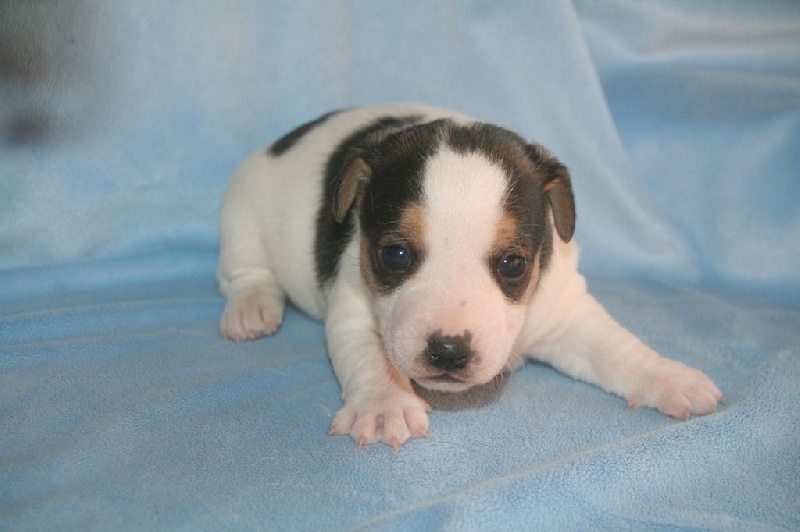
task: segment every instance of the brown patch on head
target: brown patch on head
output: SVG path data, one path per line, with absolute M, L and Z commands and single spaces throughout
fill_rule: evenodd
M 529 303 L 531 300 L 538 287 L 541 274 L 541 261 L 542 251 L 540 248 L 536 253 L 531 266 L 531 275 L 527 289 L 522 297 L 519 301 L 520 303 L 525 304 Z
M 495 236 L 493 248 L 491 252 L 491 256 L 501 255 L 508 250 L 519 247 L 519 229 L 517 221 L 509 212 L 503 212 L 495 228 Z
M 527 188 L 528 198 L 522 204 L 528 209 L 535 209 L 543 213 L 548 209 L 552 212 L 554 225 L 560 238 L 565 242 L 569 242 L 574 234 L 576 217 L 575 210 L 575 202 L 568 170 L 545 148 L 535 143 L 529 144 L 519 135 L 499 127 L 487 124 L 473 124 L 465 127 L 453 127 L 449 132 L 448 142 L 458 153 L 483 153 L 491 160 L 499 162 L 503 167 L 512 189 Z M 526 186 L 522 181 L 528 181 Z
M 425 236 L 427 229 L 427 216 L 424 208 L 419 204 L 411 204 L 402 210 L 397 223 L 380 234 L 373 241 L 363 232 L 361 238 L 360 260 L 362 276 L 369 291 L 374 295 L 386 295 L 398 287 L 416 272 L 424 259 L 426 252 Z M 411 265 L 407 270 L 399 271 L 388 270 L 383 264 L 381 258 L 381 249 L 388 246 L 401 246 L 405 248 L 411 261 Z
M 398 227 L 399 231 L 407 240 L 413 244 L 418 253 L 423 253 L 426 246 L 425 239 L 425 235 L 427 231 L 428 218 L 425 209 L 419 204 L 411 204 L 402 213 Z
M 541 248 L 535 248 L 530 237 L 512 213 L 508 211 L 504 211 L 496 225 L 494 244 L 490 253 L 488 264 L 499 287 L 511 302 L 523 304 L 527 303 L 535 290 L 540 274 L 540 264 Z M 503 261 L 519 264 L 520 260 L 524 261 L 524 269 L 519 276 L 511 277 L 503 274 Z
M 371 294 L 376 295 L 382 291 L 380 286 L 376 279 L 373 267 L 372 249 L 366 236 L 362 232 L 360 239 L 360 267 L 362 278 L 368 290 Z

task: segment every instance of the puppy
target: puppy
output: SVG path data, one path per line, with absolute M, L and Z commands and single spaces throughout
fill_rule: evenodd
M 460 392 L 518 368 L 526 358 L 542 361 L 573 377 L 625 398 L 630 406 L 650 406 L 678 419 L 714 412 L 723 395 L 704 373 L 659 355 L 614 321 L 587 291 L 585 280 L 577 271 L 578 249 L 571 241 L 575 226 L 575 208 L 568 170 L 545 149 L 503 129 L 449 111 L 415 105 L 358 108 L 330 113 L 299 127 L 265 149 L 246 157 L 232 178 L 221 210 L 219 284 L 228 301 L 221 320 L 221 334 L 237 342 L 275 333 L 281 324 L 286 297 L 310 316 L 324 320 L 330 357 L 346 403 L 332 421 L 330 434 L 352 436 L 359 446 L 381 441 L 396 448 L 409 439 L 428 436 L 428 404 L 414 393 L 412 381 L 429 390 Z

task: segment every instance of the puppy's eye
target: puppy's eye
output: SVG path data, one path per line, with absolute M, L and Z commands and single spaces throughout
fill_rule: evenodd
M 516 279 L 522 276 L 525 272 L 527 264 L 527 259 L 521 255 L 508 253 L 501 258 L 501 259 L 497 269 L 499 275 L 507 279 Z
M 412 263 L 410 253 L 403 245 L 397 244 L 390 244 L 380 249 L 379 256 L 382 264 L 387 270 L 400 271 L 409 269 Z

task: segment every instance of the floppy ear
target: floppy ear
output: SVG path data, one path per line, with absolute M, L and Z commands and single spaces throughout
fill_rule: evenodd
M 543 147 L 535 143 L 528 146 L 528 153 L 535 166 L 544 172 L 545 177 L 542 191 L 550 205 L 556 230 L 560 238 L 565 242 L 569 242 L 574 234 L 576 217 L 574 196 L 572 190 L 570 177 L 567 168 L 554 157 Z
M 364 186 L 369 182 L 371 175 L 371 169 L 364 160 L 360 151 L 354 151 L 347 160 L 338 179 L 338 185 L 333 200 L 333 211 L 334 217 L 337 223 L 342 223 L 356 200 L 363 192 Z
M 544 186 L 543 191 L 551 205 L 555 227 L 560 238 L 565 242 L 569 242 L 574 234 L 576 217 L 574 197 L 569 174 L 566 167 L 558 162 L 554 162 Z

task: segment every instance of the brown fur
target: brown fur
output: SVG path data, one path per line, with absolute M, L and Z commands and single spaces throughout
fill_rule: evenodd
M 380 247 L 396 242 L 408 242 L 415 250 L 419 261 L 424 260 L 426 246 L 425 239 L 427 228 L 427 216 L 424 209 L 421 205 L 416 204 L 410 206 L 403 211 L 397 228 L 380 236 L 377 243 Z M 375 296 L 379 296 L 383 291 L 375 276 L 373 257 L 376 251 L 370 244 L 368 238 L 362 233 L 360 244 L 360 263 L 362 276 L 369 291 Z
M 530 249 L 526 244 L 526 238 L 520 234 L 520 227 L 518 221 L 510 212 L 506 211 L 501 216 L 496 226 L 494 245 L 489 258 L 490 264 L 499 259 L 508 251 L 525 257 L 529 263 L 526 272 L 523 277 L 522 281 L 527 283 L 522 292 L 517 289 L 512 290 L 517 294 L 513 298 L 516 303 L 525 304 L 529 301 L 535 289 L 540 273 L 540 262 L 541 250 Z M 503 281 L 498 278 L 498 282 L 503 286 Z

